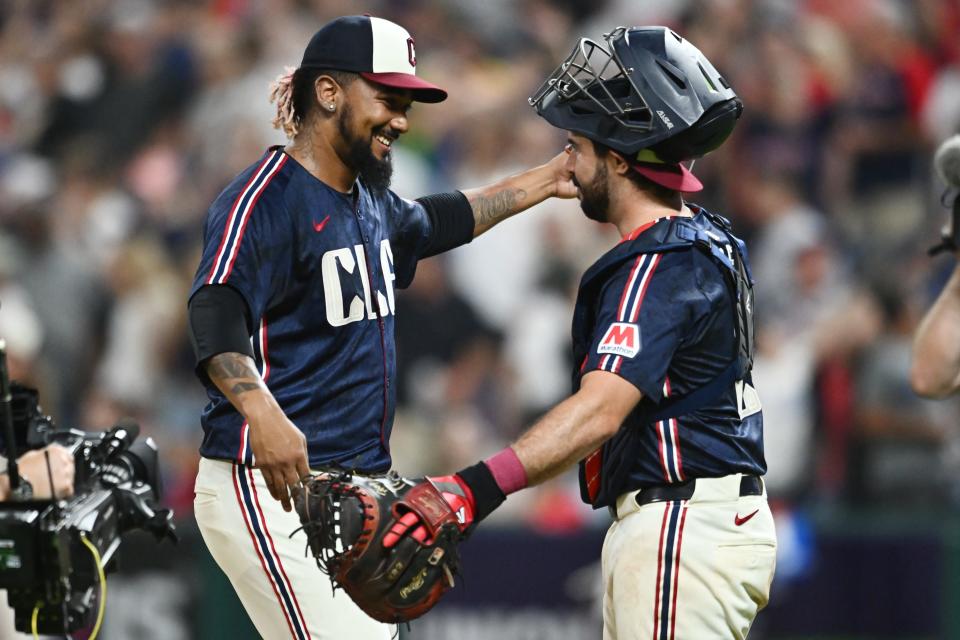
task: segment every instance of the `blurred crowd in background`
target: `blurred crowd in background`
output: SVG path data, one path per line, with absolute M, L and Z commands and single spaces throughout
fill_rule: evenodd
M 930 160 L 934 146 L 960 129 L 960 2 L 953 0 L 483 0 L 5 0 L 0 7 L 0 332 L 7 341 L 13 377 L 39 388 L 44 409 L 62 426 L 98 430 L 131 415 L 159 442 L 168 498 L 180 518 L 189 518 L 205 394 L 197 379 L 185 326 L 186 294 L 196 268 L 205 209 L 230 179 L 285 136 L 270 127 L 269 83 L 288 66 L 295 67 L 312 32 L 334 16 L 368 12 L 401 23 L 416 37 L 419 74 L 449 90 L 450 98 L 440 105 L 415 105 L 410 130 L 394 148 L 394 190 L 405 197 L 475 186 L 553 157 L 565 137 L 535 116 L 526 99 L 583 35 L 597 39 L 617 25 L 667 24 L 695 43 L 727 78 L 746 104 L 744 117 L 727 145 L 694 166 L 707 188 L 691 200 L 730 217 L 749 244 L 756 280 L 758 347 L 754 378 L 764 406 L 769 493 L 786 504 L 950 506 L 960 512 L 960 428 L 957 403 L 924 401 L 912 394 L 907 379 L 912 331 L 954 264 L 951 257 L 927 258 L 946 216 Z M 420 263 L 415 282 L 398 300 L 401 401 L 392 441 L 396 468 L 404 473 L 449 472 L 495 451 L 570 390 L 570 325 L 573 299 L 581 272 L 618 240 L 615 231 L 584 219 L 576 201 L 554 201 L 520 215 L 464 248 Z M 590 525 L 605 517 L 580 504 L 575 473 L 511 499 L 494 518 L 561 532 Z

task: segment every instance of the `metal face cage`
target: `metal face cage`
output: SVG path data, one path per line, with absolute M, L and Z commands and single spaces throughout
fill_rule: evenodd
M 611 42 L 624 36 L 626 27 L 618 27 L 611 32 L 603 35 L 607 48 L 588 37 L 580 39 L 566 60 L 557 67 L 527 102 L 539 111 L 546 105 L 556 100 L 563 102 L 588 99 L 592 106 L 582 109 L 585 113 L 589 111 L 610 116 L 627 129 L 638 131 L 650 131 L 652 127 L 650 110 L 631 76 L 633 69 L 625 67 Z

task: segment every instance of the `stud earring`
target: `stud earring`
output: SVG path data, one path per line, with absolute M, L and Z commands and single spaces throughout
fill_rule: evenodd
M 328 104 L 327 107 L 328 110 L 332 111 L 335 109 L 335 105 L 333 104 Z

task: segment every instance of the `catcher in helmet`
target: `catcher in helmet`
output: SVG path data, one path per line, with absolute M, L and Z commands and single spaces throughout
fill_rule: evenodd
M 427 478 L 455 513 L 466 514 L 460 526 L 467 531 L 514 492 L 546 480 L 579 461 L 582 499 L 595 508 L 608 508 L 612 519 L 602 552 L 604 638 L 745 638 L 758 611 L 766 605 L 775 565 L 776 537 L 762 477 L 765 472 L 762 408 L 753 381 L 753 287 L 747 252 L 725 218 L 683 198 L 703 186 L 684 163 L 714 150 L 728 137 L 743 109 L 732 88 L 696 47 L 666 27 L 616 28 L 600 43 L 584 38 L 529 101 L 541 117 L 568 132 L 567 167 L 586 216 L 616 226 L 622 238 L 583 274 L 573 317 L 573 391 L 508 448 L 451 476 Z M 432 525 L 410 510 L 397 515 L 383 543 L 389 548 L 407 539 L 430 540 Z

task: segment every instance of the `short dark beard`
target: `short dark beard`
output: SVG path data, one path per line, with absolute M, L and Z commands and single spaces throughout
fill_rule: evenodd
M 600 222 L 608 222 L 609 206 L 609 191 L 607 170 L 604 162 L 598 158 L 596 174 L 589 184 L 576 183 L 580 190 L 581 199 L 580 206 L 587 218 Z
M 378 159 L 371 150 L 372 139 L 356 135 L 351 129 L 352 113 L 348 105 L 344 105 L 337 122 L 338 131 L 347 145 L 347 156 L 345 160 L 349 167 L 356 171 L 367 188 L 374 192 L 384 192 L 389 188 L 393 172 L 391 151 L 387 153 L 383 160 Z

